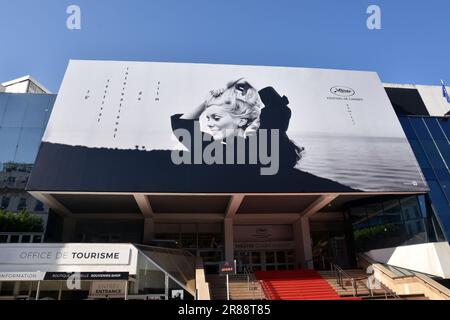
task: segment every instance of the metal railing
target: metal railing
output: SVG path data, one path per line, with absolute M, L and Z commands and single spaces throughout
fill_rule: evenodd
M 8 232 L 0 232 L 0 243 L 43 243 L 44 241 L 44 233 L 42 232 Z
M 348 279 L 351 281 L 353 293 L 353 296 L 357 296 L 358 293 L 357 286 L 355 278 L 351 276 L 347 273 L 340 267 L 337 265 L 333 263 L 330 264 L 332 273 L 335 275 L 337 282 L 341 287 L 345 289 L 345 286 L 344 279 Z
M 348 279 L 351 283 L 353 294 L 354 297 L 358 296 L 358 283 L 363 285 L 364 288 L 367 289 L 371 297 L 374 297 L 374 290 L 371 285 L 368 285 L 369 281 L 369 278 L 371 278 L 372 274 L 368 274 L 368 276 L 362 277 L 353 277 L 346 272 L 339 266 L 331 262 L 331 271 L 335 276 L 338 284 L 344 289 L 346 289 L 345 283 L 345 279 Z M 374 288 L 383 290 L 383 294 L 387 300 L 389 296 L 396 299 L 404 299 L 398 295 L 393 291 L 383 284 L 381 282 L 377 281 L 378 288 Z
M 362 260 L 371 265 L 375 264 L 379 266 L 379 270 L 388 277 L 392 279 L 392 280 L 408 278 L 413 278 L 424 283 L 434 290 L 447 297 L 450 298 L 449 290 L 440 284 L 434 281 L 430 276 L 422 274 L 418 272 L 395 266 L 390 265 L 383 263 L 378 262 L 373 259 L 362 253 L 359 253 L 357 257 L 358 261 Z
M 258 290 L 259 296 L 259 300 L 262 300 L 262 290 L 261 283 L 255 279 L 254 274 L 252 273 L 250 273 L 250 271 L 247 265 L 244 265 L 243 268 L 244 275 L 247 279 L 247 287 L 248 291 L 252 291 L 253 300 L 255 300 L 255 291 Z

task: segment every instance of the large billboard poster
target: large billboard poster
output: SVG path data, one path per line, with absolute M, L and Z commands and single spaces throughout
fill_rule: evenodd
M 123 192 L 158 192 L 181 193 L 216 192 L 318 193 L 327 192 L 425 192 L 427 187 L 412 151 L 377 74 L 372 72 L 275 67 L 141 62 L 89 61 L 70 61 L 44 136 L 35 167 L 28 185 L 30 191 Z

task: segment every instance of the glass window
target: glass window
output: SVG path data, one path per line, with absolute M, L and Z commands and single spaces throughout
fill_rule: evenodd
M 355 229 L 357 229 L 364 228 L 368 226 L 367 217 L 365 207 L 355 207 L 350 209 L 351 220 Z
M 404 220 L 410 220 L 421 219 L 422 217 L 420 210 L 420 208 L 416 197 L 414 196 L 415 197 L 411 197 L 404 199 L 401 200 L 401 205 L 403 213 Z
M 34 210 L 34 211 L 39 212 L 45 211 L 44 210 L 44 205 L 41 201 L 37 200 Z
M 254 264 L 261 264 L 261 252 L 251 252 L 251 263 Z
M 21 128 L 8 128 L 2 127 L 0 130 L 0 144 L 1 148 L 0 157 L 0 162 L 4 163 L 16 160 L 15 159 L 16 152 L 19 142 Z
M 380 203 L 376 203 L 370 204 L 366 206 L 366 210 L 369 220 L 369 226 L 374 226 L 386 223 L 383 214 L 383 208 L 380 201 Z
M 18 212 L 19 211 L 27 209 L 26 198 L 20 198 L 19 203 L 17 207 Z
M 8 238 L 8 235 L 0 235 L 0 243 L 6 243 Z
M 9 206 L 10 202 L 10 197 L 4 197 L 6 196 L 2 197 L 2 199 L 0 209 L 2 209 L 7 210 Z
M 49 113 L 48 101 L 48 97 L 45 95 L 34 95 L 32 96 L 28 96 L 29 102 L 28 107 L 25 112 L 24 119 L 22 126 L 28 128 L 32 127 L 33 128 L 44 128 L 46 121 L 48 111 Z
M 42 237 L 41 235 L 34 235 L 33 238 L 32 242 L 35 243 L 41 243 L 43 238 Z
M 265 256 L 266 262 L 267 264 L 271 264 L 275 263 L 275 253 L 271 251 L 267 251 L 266 253 L 265 251 Z
M 0 94 L 0 128 L 2 125 L 3 120 L 6 110 L 6 106 L 8 99 L 10 95 L 4 94 Z
M 450 121 L 449 123 L 448 118 L 437 118 L 437 120 L 440 126 L 444 132 L 447 138 L 450 138 Z
M 41 143 L 42 129 L 32 128 L 24 128 L 21 133 L 18 141 L 18 145 L 16 155 L 14 159 L 16 162 L 23 163 L 34 163 L 36 157 Z
M 21 237 L 18 235 L 11 235 L 10 237 L 10 241 L 8 242 L 13 243 L 19 243 L 19 239 Z
M 26 110 L 28 106 L 28 102 L 25 95 L 10 95 L 8 102 L 6 106 L 6 110 L 2 124 L 2 128 L 9 127 L 21 127 L 23 123 Z
M 276 254 L 277 263 L 286 263 L 286 256 L 284 251 L 277 251 Z
M 450 161 L 450 150 L 447 138 L 444 131 L 437 118 L 424 118 L 425 122 L 427 126 L 431 133 L 437 148 L 442 156 L 442 157 L 448 161 Z
M 384 200 L 383 205 L 385 220 L 386 223 L 402 223 L 402 213 L 400 205 L 400 202 L 396 199 L 393 200 L 385 201 Z
M 29 243 L 31 240 L 31 235 L 22 235 L 22 237 L 21 242 L 24 243 Z

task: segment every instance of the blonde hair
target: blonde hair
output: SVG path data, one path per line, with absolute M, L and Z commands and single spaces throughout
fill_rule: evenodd
M 205 103 L 205 109 L 213 105 L 222 106 L 234 117 L 246 119 L 247 123 L 242 128 L 244 131 L 244 137 L 255 135 L 260 126 L 260 118 L 261 110 L 264 106 L 261 100 L 257 90 L 246 81 L 240 78 L 239 80 L 229 83 L 226 88 L 218 91 L 211 91 L 211 96 Z

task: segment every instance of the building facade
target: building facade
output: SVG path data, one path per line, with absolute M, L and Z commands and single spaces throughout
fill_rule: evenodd
M 9 155 L 5 157 L 5 181 L 10 183 L 27 180 L 8 173 L 23 170 L 26 163 L 32 171 L 26 190 L 49 211 L 45 240 L 49 243 L 128 243 L 181 248 L 202 259 L 207 273 L 217 273 L 222 261 L 236 261 L 238 272 L 285 270 L 304 268 L 329 269 L 331 261 L 344 268 L 356 267 L 358 253 L 448 241 L 449 228 L 448 175 L 448 130 L 445 105 L 439 100 L 437 88 L 382 85 L 376 73 L 367 72 L 305 69 L 126 62 L 71 61 L 50 118 L 45 114 L 56 97 L 47 95 L 43 110 L 39 141 L 28 148 L 35 155 L 40 144 L 36 162 L 20 158 L 19 143 L 11 143 Z M 20 123 L 16 131 L 23 132 L 26 116 L 21 121 L 8 120 L 9 125 Z M 231 105 L 244 112 L 226 118 Z M 405 260 L 404 268 L 415 268 Z M 226 126 L 218 122 L 228 119 Z
M 25 211 L 42 219 L 42 229 L 36 229 L 22 230 L 21 227 L 3 225 L 0 234 L 0 243 L 29 242 L 44 242 L 44 234 L 48 216 L 48 208 L 45 204 L 29 195 L 25 190 L 26 185 L 30 176 L 43 134 L 52 110 L 56 95 L 23 93 L 0 93 L 0 143 L 2 147 L 0 151 L 0 209 L 9 212 L 17 213 Z

